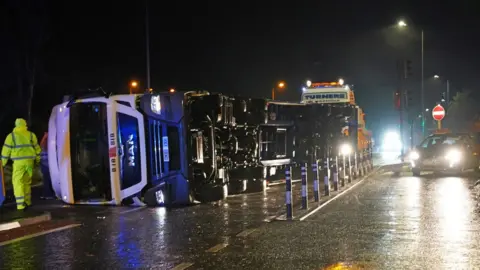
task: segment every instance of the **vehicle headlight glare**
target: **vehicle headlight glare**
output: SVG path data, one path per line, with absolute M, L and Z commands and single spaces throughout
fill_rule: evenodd
M 343 144 L 342 146 L 341 144 L 340 151 L 341 155 L 345 155 L 343 156 L 350 155 L 352 152 L 352 148 L 350 144 Z
M 451 150 L 449 151 L 448 151 L 445 157 L 448 160 L 452 162 L 455 162 L 461 160 L 462 156 L 462 153 L 460 151 L 456 150 Z
M 411 152 L 409 157 L 410 157 L 411 160 L 418 160 L 420 156 L 419 153 L 414 151 L 415 152 Z

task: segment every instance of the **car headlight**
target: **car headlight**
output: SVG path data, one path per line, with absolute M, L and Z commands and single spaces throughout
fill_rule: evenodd
M 420 156 L 418 152 L 414 151 L 410 153 L 409 158 L 412 160 L 418 160 Z
M 462 159 L 462 153 L 460 151 L 456 150 L 449 150 L 445 156 L 446 159 L 452 162 L 456 162 Z
M 340 154 L 346 156 L 346 155 L 350 155 L 352 152 L 352 148 L 350 144 L 344 143 L 346 144 L 342 144 L 340 148 Z

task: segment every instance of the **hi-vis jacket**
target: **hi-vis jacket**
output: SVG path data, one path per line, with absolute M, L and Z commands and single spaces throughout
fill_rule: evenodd
M 14 128 L 13 132 L 8 135 L 3 146 L 1 154 L 1 158 L 3 166 L 7 163 L 8 159 L 10 159 L 15 162 L 16 161 L 24 160 L 22 161 L 31 160 L 36 162 L 40 162 L 40 154 L 41 150 L 36 137 L 32 132 L 28 130 L 26 126 L 18 126 Z

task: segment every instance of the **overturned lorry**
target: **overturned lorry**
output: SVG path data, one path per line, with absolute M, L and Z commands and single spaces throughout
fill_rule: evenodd
M 140 200 L 151 206 L 160 205 L 188 204 L 194 201 L 207 202 L 225 198 L 228 194 L 249 191 L 263 191 L 266 187 L 268 179 L 273 179 L 275 175 L 280 175 L 286 165 L 297 165 L 333 155 L 338 151 L 340 144 L 357 145 L 357 141 L 351 139 L 358 128 L 350 124 L 356 111 L 353 104 L 314 104 L 277 102 L 269 100 L 227 96 L 222 94 L 213 94 L 202 91 L 132 95 L 108 95 L 104 93 L 74 97 L 53 108 L 49 123 L 49 139 L 48 143 L 49 163 L 53 187 L 57 196 L 69 204 L 108 204 L 113 205 L 128 204 Z M 352 132 L 347 136 L 342 134 L 346 126 Z

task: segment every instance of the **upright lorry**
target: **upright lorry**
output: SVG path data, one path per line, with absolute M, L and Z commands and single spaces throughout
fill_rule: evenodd
M 359 152 L 370 151 L 372 146 L 372 133 L 366 129 L 365 116 L 364 112 L 356 103 L 354 92 L 349 86 L 344 84 L 342 79 L 338 82 L 321 82 L 315 83 L 307 82 L 307 86 L 303 90 L 301 98 L 301 103 L 316 106 L 331 106 L 332 110 L 344 116 L 344 126 L 340 132 L 353 145 L 353 150 Z

